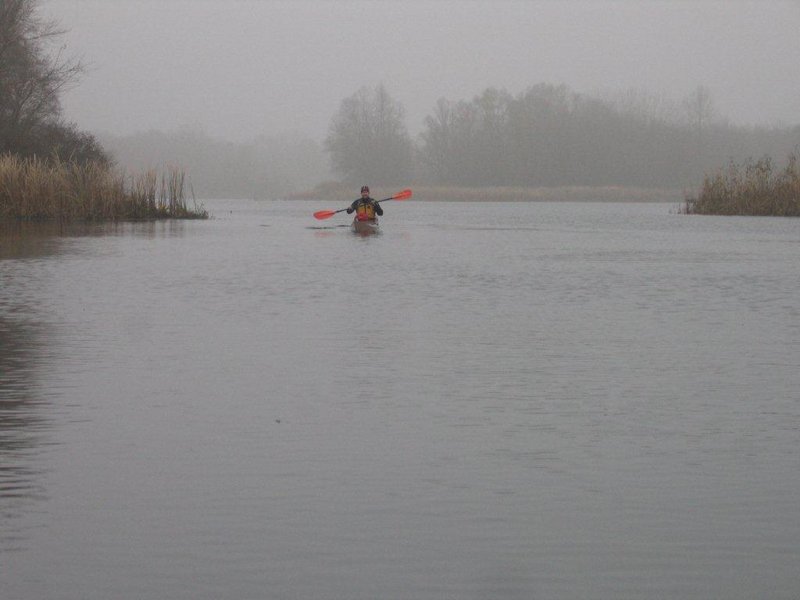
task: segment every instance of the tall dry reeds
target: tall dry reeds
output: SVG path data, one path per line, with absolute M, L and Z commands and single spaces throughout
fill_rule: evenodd
M 789 157 L 787 167 L 782 171 L 776 172 L 769 157 L 765 157 L 755 162 L 751 161 L 742 165 L 731 163 L 726 170 L 721 171 L 712 176 L 706 176 L 698 196 L 685 198 L 684 212 L 688 214 L 770 216 L 800 216 L 800 171 L 797 152 L 792 152 Z
M 0 218 L 32 220 L 90 220 L 94 221 L 169 218 L 207 218 L 207 212 L 201 208 L 188 209 L 185 197 L 185 174 L 179 169 L 171 167 L 161 177 L 153 170 L 130 176 L 99 163 L 81 164 L 54 159 L 47 161 L 36 158 L 22 158 L 7 154 L 0 156 Z

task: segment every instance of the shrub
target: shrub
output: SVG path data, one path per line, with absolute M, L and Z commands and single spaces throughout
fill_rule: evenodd
M 750 161 L 741 166 L 731 162 L 727 168 L 713 175 L 705 177 L 698 196 L 686 198 L 684 210 L 687 214 L 743 215 L 760 216 L 800 216 L 800 169 L 798 165 L 798 155 L 796 151 L 790 154 L 787 165 L 783 171 L 776 172 L 770 157 L 765 157 L 755 162 Z

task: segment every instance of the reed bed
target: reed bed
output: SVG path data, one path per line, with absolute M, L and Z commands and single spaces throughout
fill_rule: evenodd
M 437 201 L 466 202 L 673 202 L 681 196 L 677 190 L 621 186 L 576 186 L 530 187 L 499 186 L 489 187 L 432 186 L 414 187 L 415 198 Z
M 739 165 L 732 162 L 727 168 L 711 176 L 706 176 L 697 197 L 687 197 L 682 210 L 687 214 L 761 216 L 800 216 L 800 170 L 797 152 L 790 154 L 786 168 L 782 171 L 776 171 L 769 157 Z
M 414 194 L 413 199 L 423 201 L 464 202 L 557 202 L 561 201 L 584 202 L 681 202 L 681 191 L 677 189 L 644 188 L 627 186 L 569 186 L 547 187 L 515 187 L 511 186 L 475 187 L 419 185 L 411 184 Z M 291 200 L 313 200 L 357 197 L 358 186 L 333 182 L 325 182 L 308 191 L 290 194 L 287 198 Z M 400 186 L 373 185 L 372 196 L 376 198 L 387 197 L 399 191 Z
M 0 219 L 73 221 L 78 220 L 96 221 L 161 219 L 166 218 L 208 218 L 207 212 L 200 207 L 188 208 L 185 197 L 185 173 L 174 166 L 160 175 L 153 169 L 131 176 L 98 163 L 79 164 L 55 159 L 47 161 L 36 158 L 22 158 L 7 154 L 0 157 Z

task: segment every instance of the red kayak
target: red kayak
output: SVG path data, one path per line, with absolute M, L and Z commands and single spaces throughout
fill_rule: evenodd
M 352 226 L 353 231 L 360 234 L 373 234 L 379 232 L 378 218 L 369 218 L 363 215 L 359 215 L 354 218 Z

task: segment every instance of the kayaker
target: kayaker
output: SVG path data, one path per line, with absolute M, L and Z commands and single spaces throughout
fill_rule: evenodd
M 349 214 L 356 212 L 358 220 L 373 220 L 378 216 L 383 215 L 383 210 L 379 203 L 370 197 L 370 191 L 367 185 L 361 187 L 361 197 L 353 202 L 346 212 Z

